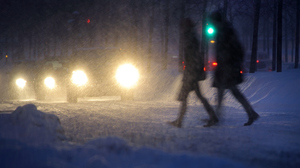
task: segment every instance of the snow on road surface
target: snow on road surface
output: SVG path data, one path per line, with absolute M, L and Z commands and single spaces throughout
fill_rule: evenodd
M 203 107 L 194 94 L 190 94 L 187 114 L 181 129 L 168 126 L 166 122 L 176 119 L 180 104 L 175 100 L 180 84 L 181 76 L 174 71 L 161 73 L 152 76 L 150 80 L 142 85 L 136 93 L 136 101 L 120 101 L 118 97 L 83 98 L 76 104 L 70 104 L 63 101 L 3 101 L 0 105 L 1 110 L 13 110 L 22 105 L 13 113 L 0 113 L 0 160 L 5 167 L 18 167 L 22 165 L 33 167 L 300 167 L 300 71 L 296 70 L 287 70 L 281 73 L 271 72 L 263 72 L 252 74 L 245 74 L 245 82 L 239 86 L 260 116 L 259 120 L 249 127 L 244 127 L 243 123 L 247 121 L 246 113 L 239 103 L 227 92 L 219 125 L 208 128 L 204 128 L 205 121 L 208 117 Z M 216 106 L 216 90 L 210 87 L 211 83 L 211 74 L 207 74 L 207 80 L 201 83 L 202 92 L 209 100 L 212 105 Z M 26 134 L 27 138 L 22 138 L 22 132 L 26 126 L 32 130 L 30 134 Z M 27 110 L 26 115 L 21 115 L 20 108 Z M 48 141 L 39 136 L 49 137 L 53 139 Z M 18 117 L 18 121 L 24 120 L 22 124 L 14 122 Z M 60 123 L 53 116 L 58 116 Z M 27 141 L 31 136 L 31 143 Z M 63 127 L 64 133 L 59 129 Z

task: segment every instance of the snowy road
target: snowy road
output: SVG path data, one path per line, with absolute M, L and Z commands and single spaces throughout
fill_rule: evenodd
M 14 109 L 16 106 L 31 103 L 36 105 L 38 109 L 44 112 L 54 114 L 58 116 L 67 136 L 71 142 L 80 143 L 84 143 L 99 137 L 113 136 L 117 136 L 127 140 L 129 144 L 137 147 L 146 146 L 162 150 L 173 153 L 185 153 L 197 155 L 205 155 L 230 159 L 243 163 L 247 165 L 265 167 L 294 167 L 300 164 L 300 125 L 299 121 L 300 115 L 297 111 L 277 112 L 259 111 L 261 118 L 250 127 L 244 127 L 243 124 L 246 120 L 246 115 L 243 110 L 225 106 L 223 120 L 219 125 L 208 128 L 201 127 L 205 122 L 201 120 L 208 118 L 201 103 L 190 104 L 182 129 L 173 128 L 164 122 L 176 119 L 179 103 L 175 101 L 134 101 L 124 102 L 117 100 L 109 100 L 101 99 L 88 99 L 82 100 L 77 104 L 70 104 L 62 102 L 14 102 L 5 104 L 1 104 L 2 109 Z
M 186 154 L 198 156 L 208 156 L 212 158 L 221 158 L 252 167 L 300 167 L 300 109 L 299 100 L 300 91 L 299 87 L 300 81 L 300 70 L 292 70 L 284 73 L 262 73 L 248 74 L 240 88 L 249 100 L 260 116 L 259 120 L 249 127 L 244 127 L 243 123 L 247 121 L 247 117 L 245 111 L 229 93 L 225 95 L 223 110 L 223 115 L 218 125 L 208 128 L 202 127 L 208 117 L 202 105 L 192 93 L 189 97 L 188 111 L 181 129 L 168 126 L 166 122 L 176 119 L 180 104 L 175 99 L 181 77 L 168 77 L 167 81 L 159 82 L 166 77 L 161 77 L 143 90 L 146 94 L 134 101 L 120 101 L 118 97 L 87 98 L 79 100 L 78 104 L 70 104 L 63 101 L 46 101 L 42 102 L 34 101 L 3 101 L 0 105 L 0 110 L 14 110 L 19 106 L 31 103 L 35 105 L 40 111 L 58 116 L 69 142 L 76 144 L 83 144 L 99 137 L 117 136 L 125 140 L 133 147 L 148 147 L 174 154 Z M 211 79 L 209 75 L 207 80 L 201 84 L 201 90 L 215 108 L 215 90 L 210 87 Z M 3 115 L 8 113 L 1 113 L 0 120 Z

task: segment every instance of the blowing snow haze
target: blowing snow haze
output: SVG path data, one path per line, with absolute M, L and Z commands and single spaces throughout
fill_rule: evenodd
M 0 167 L 68 167 L 72 168 L 91 167 L 212 167 L 255 167 L 262 168 L 300 167 L 299 120 L 300 73 L 298 68 L 299 58 L 299 16 L 300 2 L 296 0 L 237 0 L 233 1 L 225 0 L 104 0 L 1 0 L 0 5 Z M 220 64 L 217 60 L 214 50 L 218 42 L 216 38 L 217 30 L 212 26 L 213 32 L 209 35 L 207 31 L 212 25 L 207 17 L 211 12 L 220 9 L 222 17 L 227 19 L 237 31 L 237 36 L 245 52 L 241 73 L 244 77 L 244 82 L 237 86 L 260 116 L 250 127 L 243 127 L 248 118 L 242 107 L 229 91 L 225 91 L 222 109 L 218 124 L 207 128 L 202 127 L 209 120 L 203 105 L 191 91 L 187 99 L 187 109 L 181 128 L 172 127 L 166 123 L 176 119 L 181 104 L 176 99 L 182 83 L 183 73 L 186 67 L 183 50 L 184 46 L 180 21 L 189 16 L 195 23 L 195 31 L 199 39 L 201 56 L 203 56 L 206 79 L 199 82 L 201 92 L 215 111 L 218 103 L 217 89 L 211 87 L 215 71 Z

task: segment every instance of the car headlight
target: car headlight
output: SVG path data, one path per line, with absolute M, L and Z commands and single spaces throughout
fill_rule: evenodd
M 44 83 L 48 88 L 53 89 L 55 86 L 55 82 L 54 78 L 50 77 L 47 77 L 44 81 Z
M 23 88 L 25 87 L 27 81 L 21 78 L 20 78 L 16 80 L 16 83 L 18 87 Z
M 75 71 L 72 72 L 72 77 L 71 79 L 72 83 L 78 86 L 82 86 L 86 84 L 88 80 L 88 79 L 86 75 L 83 71 L 79 70 Z
M 134 86 L 132 85 L 136 84 L 139 78 L 139 73 L 138 71 L 133 65 L 129 64 L 123 64 L 125 65 L 121 65 L 117 70 L 116 75 L 115 77 L 118 83 L 123 86 L 128 88 Z

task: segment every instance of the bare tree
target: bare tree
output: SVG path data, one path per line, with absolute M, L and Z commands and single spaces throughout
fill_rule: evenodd
M 179 60 L 178 65 L 178 71 L 181 72 L 183 71 L 182 64 L 183 60 L 184 62 L 184 58 L 183 41 L 183 37 L 184 39 L 183 34 L 184 36 L 183 31 L 183 29 L 181 25 L 180 27 L 180 22 L 184 19 L 185 15 L 185 11 L 186 1 L 184 0 L 180 0 L 180 16 L 179 21 L 180 19 L 179 24 L 179 57 L 178 62 Z
M 297 10 L 296 25 L 296 42 L 295 46 L 296 44 L 295 49 L 295 69 L 299 68 L 298 67 L 299 57 L 299 37 L 300 39 L 299 34 L 299 28 L 300 12 L 300 0 L 298 0 L 297 3 Z
M 256 71 L 257 50 L 258 36 L 259 19 L 260 10 L 261 0 L 255 0 L 255 9 L 254 16 L 253 33 L 253 37 L 252 52 L 251 56 L 250 71 L 248 72 L 253 73 Z
M 224 0 L 223 4 L 224 3 L 223 12 L 223 16 L 225 19 L 227 15 L 228 1 L 229 0 Z
M 149 20 L 149 31 L 148 46 L 148 50 L 147 67 L 147 71 L 150 72 L 151 67 L 152 49 L 153 45 L 152 44 L 153 35 L 154 27 L 154 6 L 155 0 L 151 0 L 150 5 L 151 6 Z
M 164 47 L 164 53 L 163 64 L 163 68 L 164 70 L 167 69 L 168 57 L 168 52 L 169 36 L 169 25 L 170 9 L 170 0 L 166 0 L 165 13 L 165 18 L 164 22 L 165 33 L 164 31 L 165 35 L 164 42 L 165 42 Z
M 275 71 L 276 69 L 276 52 L 277 40 L 276 36 L 277 30 L 277 11 L 276 13 L 277 9 L 277 0 L 274 0 L 274 6 L 273 21 L 273 40 L 272 55 L 272 71 Z
M 282 8 L 283 4 L 282 0 L 278 0 L 278 24 L 277 41 L 277 72 L 282 72 Z
M 200 45 L 201 45 L 200 50 L 200 58 L 204 58 L 203 63 L 204 61 L 204 66 L 206 67 L 208 60 L 208 53 L 207 55 L 208 47 L 208 40 L 207 42 L 208 38 L 207 37 L 205 28 L 207 23 L 207 17 L 206 10 L 207 6 L 207 2 L 206 0 L 203 2 L 203 6 L 202 13 L 203 13 L 202 20 L 202 41 Z
M 288 25 L 289 21 L 288 20 L 287 14 L 285 11 L 284 20 L 285 20 L 284 27 L 284 44 L 285 48 L 284 51 L 285 49 L 284 59 L 285 57 L 284 62 L 288 62 Z

